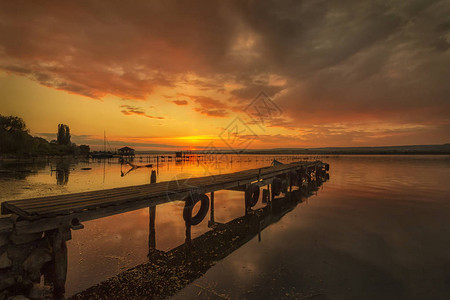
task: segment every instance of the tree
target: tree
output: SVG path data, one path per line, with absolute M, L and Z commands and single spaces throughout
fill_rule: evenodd
M 88 155 L 90 151 L 90 146 L 88 145 L 80 145 L 79 147 L 78 145 L 79 151 L 79 153 L 82 155 Z
M 57 143 L 60 145 L 71 145 L 71 141 L 70 140 L 71 138 L 69 126 L 64 124 L 59 124 L 58 127 L 57 139 Z
M 27 131 L 25 122 L 24 122 L 22 118 L 14 116 L 6 116 L 0 115 L 0 125 L 2 129 L 8 132 L 16 131 L 20 131 L 24 132 Z
M 89 153 L 89 146 L 85 145 L 79 149 L 76 145 L 71 143 L 71 138 L 69 126 L 64 124 L 59 124 L 58 127 L 57 139 L 50 142 L 40 137 L 34 137 L 30 135 L 22 118 L 14 116 L 6 116 L 0 115 L 0 154 L 6 154 L 20 157 L 42 155 L 66 155 L 71 154 L 75 155 L 81 152 L 85 155 Z
M 12 116 L 6 116 L 0 115 L 0 153 L 12 153 L 22 155 L 29 152 L 29 146 L 28 142 L 30 141 L 31 137 L 28 133 L 25 123 L 20 117 Z

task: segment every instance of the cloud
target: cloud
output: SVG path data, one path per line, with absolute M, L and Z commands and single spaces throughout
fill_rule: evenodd
M 212 117 L 217 117 L 221 118 L 226 117 L 230 115 L 230 111 L 238 111 L 241 109 L 229 103 L 216 99 L 209 97 L 203 96 L 187 95 L 189 94 L 178 93 L 177 96 L 182 97 L 186 97 L 195 103 L 199 105 L 199 107 L 193 107 L 193 110 L 205 115 Z
M 242 104 L 256 96 L 260 90 L 265 90 L 283 110 L 283 117 L 272 121 L 272 126 L 293 130 L 301 130 L 312 125 L 330 125 L 340 123 L 355 127 L 359 124 L 381 123 L 396 126 L 423 125 L 429 129 L 450 123 L 450 85 L 446 84 L 450 76 L 450 29 L 449 22 L 450 8 L 446 0 L 396 2 L 392 1 L 258 1 L 196 1 L 195 5 L 182 1 L 135 1 L 132 6 L 128 2 L 100 0 L 82 4 L 75 2 L 32 2 L 25 5 L 19 1 L 3 1 L 0 11 L 0 68 L 8 72 L 28 77 L 46 86 L 98 99 L 111 95 L 129 99 L 146 99 L 160 87 L 176 89 L 188 85 L 209 96 L 191 95 L 172 101 L 178 105 L 196 104 L 192 109 L 209 117 L 225 117 L 241 109 Z M 123 114 L 146 115 L 142 110 L 123 108 Z M 450 138 L 449 132 L 429 138 L 439 142 Z M 214 91 L 222 99 L 229 97 L 228 103 L 213 96 Z M 417 131 L 417 138 L 424 137 Z M 360 139 L 354 131 L 355 140 Z
M 141 108 L 133 106 L 127 105 L 121 105 L 120 108 L 122 108 L 121 113 L 125 115 L 135 115 L 144 116 L 148 118 L 155 119 L 165 119 L 164 117 L 158 116 L 152 116 L 145 113 Z
M 198 108 L 194 108 L 194 110 L 202 114 L 212 117 L 219 117 L 221 118 L 229 116 L 229 112 L 223 109 L 212 109 Z
M 174 100 L 171 102 L 179 106 L 183 106 L 188 104 L 188 101 L 184 100 Z

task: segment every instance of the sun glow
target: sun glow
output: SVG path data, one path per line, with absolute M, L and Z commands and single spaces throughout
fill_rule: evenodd
M 173 139 L 176 140 L 186 142 L 192 144 L 203 143 L 212 140 L 216 139 L 217 137 L 206 135 L 192 135 L 194 136 L 189 136 L 177 137 Z

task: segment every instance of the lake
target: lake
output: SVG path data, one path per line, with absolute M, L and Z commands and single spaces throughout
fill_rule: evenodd
M 220 158 L 207 164 L 195 161 L 171 162 L 160 161 L 157 167 L 153 157 L 141 156 L 135 157 L 134 164 L 142 166 L 152 164 L 152 168 L 143 167 L 132 170 L 129 165 L 120 165 L 117 159 L 99 161 L 76 159 L 56 159 L 31 162 L 0 161 L 0 201 L 94 190 L 149 183 L 151 170 L 158 170 L 157 181 L 163 181 L 231 172 L 270 165 L 273 158 L 286 163 L 302 159 L 318 159 L 330 164 L 329 180 L 323 183 L 319 190 L 266 227 L 258 234 L 220 260 L 199 278 L 176 293 L 174 299 L 198 298 L 255 299 L 267 298 L 344 299 L 450 299 L 450 156 L 418 156 L 394 155 L 347 156 L 343 155 L 314 157 L 294 156 L 233 155 Z M 83 223 L 85 229 L 72 232 L 72 239 L 68 243 L 68 270 L 65 296 L 70 296 L 149 260 L 149 208 Z M 156 206 L 156 249 L 167 252 L 184 244 L 186 237 L 182 202 L 175 202 Z M 215 222 L 227 223 L 244 216 L 243 193 L 236 191 L 215 192 Z M 211 230 L 206 217 L 199 225 L 192 227 L 192 239 L 203 236 Z M 255 208 L 262 210 L 265 204 L 259 202 Z

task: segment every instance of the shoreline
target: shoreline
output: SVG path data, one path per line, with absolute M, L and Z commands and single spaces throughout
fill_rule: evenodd
M 231 152 L 227 152 L 222 152 L 209 153 L 199 152 L 191 152 L 192 155 L 263 155 L 301 155 L 303 156 L 314 155 L 381 155 L 386 156 L 393 155 L 425 155 L 450 155 L 450 151 L 440 152 L 412 152 L 408 151 L 402 152 L 392 151 L 356 152 L 339 151 L 321 152 L 288 152 L 290 153 L 282 152 L 245 152 L 239 153 Z M 43 156 L 37 156 L 33 157 L 23 156 L 0 156 L 0 161 L 32 161 L 46 159 L 84 159 L 93 158 L 90 156 L 88 157 L 84 155 L 75 155 L 49 156 L 45 155 Z M 142 152 L 142 153 L 137 152 L 135 156 L 144 155 L 151 155 L 172 154 L 171 152 L 159 153 L 158 154 Z M 108 159 L 106 158 L 98 158 L 101 159 Z M 111 157 L 114 158 L 119 158 L 117 157 Z

